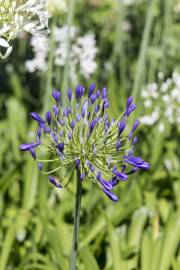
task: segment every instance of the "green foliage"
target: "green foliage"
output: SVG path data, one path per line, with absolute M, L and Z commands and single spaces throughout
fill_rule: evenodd
M 30 75 L 25 72 L 24 63 L 30 51 L 28 37 L 17 40 L 16 47 L 9 59 L 0 63 L 0 218 L 0 270 L 36 270 L 40 269 L 49 270 L 68 270 L 70 252 L 71 248 L 75 191 L 74 177 L 66 190 L 58 191 L 50 185 L 46 177 L 39 173 L 31 157 L 18 150 L 19 145 L 25 141 L 33 141 L 35 137 L 33 132 L 35 125 L 30 126 L 27 116 L 30 111 L 42 111 L 47 106 L 51 85 L 58 87 L 57 82 L 66 85 L 71 84 L 68 80 L 68 68 L 64 71 L 64 75 L 57 79 L 58 69 L 54 72 L 51 62 L 53 55 L 53 50 L 50 55 L 48 74 L 38 74 Z M 135 269 L 150 270 L 180 270 L 180 253 L 179 249 L 180 237 L 180 167 L 179 158 L 180 154 L 179 145 L 180 137 L 177 129 L 173 126 L 161 133 L 153 126 L 149 128 L 141 128 L 138 134 L 140 142 L 135 152 L 151 163 L 151 171 L 131 176 L 127 183 L 119 184 L 119 192 L 120 202 L 116 204 L 111 203 L 94 185 L 84 181 L 83 188 L 80 235 L 79 239 L 80 243 L 78 265 L 78 270 L 104 269 L 109 270 L 131 270 Z M 111 114 L 117 116 L 124 105 L 126 98 L 129 94 L 135 94 L 139 110 L 136 116 L 143 114 L 143 104 L 139 97 L 143 85 L 156 80 L 158 70 L 163 72 L 168 77 L 175 68 L 179 70 L 179 39 L 180 35 L 179 22 L 178 1 L 139 1 L 131 5 L 123 5 L 121 1 L 75 1 L 75 6 L 71 8 L 68 21 L 69 25 L 76 23 L 84 34 L 90 29 L 97 36 L 98 52 L 98 69 L 90 81 L 97 80 L 99 86 L 107 85 L 109 90 L 108 95 L 111 105 Z M 123 29 L 125 22 L 131 26 L 128 31 Z M 54 23 L 59 23 L 60 18 L 55 18 Z M 66 95 L 62 88 L 62 95 Z

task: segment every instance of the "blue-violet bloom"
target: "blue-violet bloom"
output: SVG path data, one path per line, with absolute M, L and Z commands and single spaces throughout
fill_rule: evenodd
M 56 104 L 52 104 L 52 110 L 47 112 L 43 118 L 35 112 L 31 113 L 31 117 L 37 122 L 38 126 L 36 138 L 36 142 L 23 144 L 20 146 L 20 150 L 29 151 L 33 158 L 37 161 L 39 170 L 43 173 L 49 175 L 49 181 L 59 189 L 67 186 L 70 182 L 72 175 L 75 169 L 80 177 L 79 181 L 85 181 L 90 180 L 97 184 L 107 197 L 116 202 L 119 197 L 112 192 L 119 183 L 128 180 L 130 174 L 134 173 L 140 170 L 148 170 L 151 166 L 142 159 L 134 155 L 134 148 L 137 143 L 137 136 L 133 136 L 139 124 L 138 120 L 131 126 L 128 120 L 131 114 L 136 107 L 132 97 L 128 97 L 124 112 L 116 119 L 110 119 L 107 112 L 109 105 L 107 87 L 103 87 L 100 95 L 100 90 L 95 91 L 96 84 L 92 83 L 87 90 L 79 83 L 74 92 L 70 88 L 67 92 L 68 102 L 67 107 L 63 107 L 60 99 L 61 95 L 60 91 L 52 90 L 52 97 Z M 47 162 L 47 166 L 41 165 Z M 48 171 L 42 169 L 47 167 Z

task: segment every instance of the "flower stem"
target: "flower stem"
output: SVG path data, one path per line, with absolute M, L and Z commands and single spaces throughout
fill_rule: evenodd
M 51 94 L 53 71 L 53 69 L 54 53 L 55 47 L 54 32 L 54 28 L 56 24 L 56 19 L 55 16 L 52 20 L 51 31 L 50 41 L 49 46 L 50 47 L 48 61 L 48 69 L 46 75 L 46 79 L 45 81 L 46 83 L 44 96 L 43 109 L 43 113 L 45 113 L 49 108 L 49 106 L 50 102 L 49 102 Z
M 66 44 L 67 52 L 65 65 L 63 75 L 62 89 L 67 90 L 68 87 L 70 87 L 69 76 L 69 72 L 70 56 L 69 58 L 70 53 L 71 39 L 70 35 L 71 27 L 73 22 L 75 6 L 75 1 L 77 0 L 72 0 L 70 1 L 69 2 L 69 11 L 67 17 L 67 23 L 68 29 L 67 33 Z M 62 97 L 63 99 L 63 104 L 67 105 L 67 95 L 65 94 L 64 93 Z
M 82 189 L 82 184 L 80 180 L 80 174 L 81 173 L 77 172 L 76 187 L 76 198 L 75 203 L 74 216 L 74 220 L 73 237 L 72 248 L 70 260 L 70 270 L 75 270 L 76 268 L 76 263 L 78 247 L 78 235 L 79 231 L 80 217 L 81 199 Z

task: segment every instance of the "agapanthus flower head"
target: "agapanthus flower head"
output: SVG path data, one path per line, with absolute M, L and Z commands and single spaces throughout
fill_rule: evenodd
M 33 158 L 37 160 L 39 170 L 45 174 L 49 174 L 49 181 L 58 188 L 66 187 L 70 182 L 72 174 L 76 170 L 79 176 L 79 181 L 86 181 L 90 180 L 97 184 L 104 193 L 113 201 L 117 201 L 118 197 L 113 193 L 113 189 L 122 181 L 127 181 L 130 174 L 134 173 L 139 170 L 148 170 L 150 166 L 147 162 L 143 161 L 140 157 L 134 156 L 134 147 L 137 142 L 137 136 L 133 136 L 139 124 L 137 119 L 130 129 L 128 120 L 135 107 L 132 97 L 129 97 L 124 112 L 115 120 L 109 118 L 107 109 L 109 105 L 107 91 L 105 87 L 100 91 L 95 89 L 95 84 L 91 84 L 87 90 L 83 86 L 78 84 L 74 92 L 70 88 L 67 92 L 68 102 L 67 107 L 63 107 L 60 98 L 60 91 L 56 90 L 52 91 L 52 99 L 55 103 L 52 107 L 52 111 L 45 114 L 44 118 L 33 112 L 31 116 L 38 124 L 37 136 L 36 142 L 21 145 L 20 149 L 24 151 L 29 151 Z M 45 167 L 43 163 L 47 163 Z M 44 167 L 48 169 L 46 172 Z
M 13 39 L 15 39 L 18 33 L 22 31 L 27 31 L 34 35 L 43 36 L 48 32 L 48 13 L 45 8 L 46 0 L 0 0 L 0 57 L 3 58 L 7 57 L 12 51 L 12 47 L 9 42 Z

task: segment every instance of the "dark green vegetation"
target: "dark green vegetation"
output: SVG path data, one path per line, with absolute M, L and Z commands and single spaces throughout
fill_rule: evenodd
M 29 42 L 29 36 L 17 39 L 14 43 L 13 53 L 5 60 L 0 62 L 0 270 L 64 270 L 68 269 L 68 261 L 71 247 L 75 190 L 75 181 L 73 180 L 66 190 L 59 191 L 49 184 L 47 177 L 39 173 L 35 163 L 29 155 L 20 152 L 18 148 L 20 144 L 34 139 L 35 124 L 30 126 L 29 112 L 36 111 L 42 114 L 49 105 L 49 98 L 52 86 L 63 89 L 74 85 L 68 78 L 68 60 L 66 67 L 62 69 L 53 66 L 53 36 L 49 36 L 51 47 L 47 72 L 30 74 L 25 71 L 24 62 L 31 57 L 31 49 Z M 78 270 L 131 270 L 135 269 L 148 270 L 180 270 L 180 252 L 179 248 L 180 232 L 180 135 L 176 126 L 171 125 L 161 133 L 155 126 L 140 126 L 138 133 L 139 142 L 136 152 L 152 165 L 150 171 L 132 175 L 127 182 L 118 186 L 120 201 L 115 204 L 105 197 L 93 183 L 84 181 L 82 203 Z M 89 81 L 80 76 L 78 80 L 88 87 L 93 80 L 99 86 L 107 85 L 109 98 L 112 110 L 112 115 L 117 116 L 123 107 L 127 96 L 133 95 L 136 100 L 138 109 L 135 117 L 143 116 L 144 109 L 141 97 L 142 86 L 156 81 L 158 72 L 163 72 L 166 79 L 176 70 L 180 72 L 180 56 L 179 52 L 180 28 L 180 7 L 177 0 L 161 0 L 139 1 L 135 4 L 125 5 L 120 1 L 90 1 L 71 0 L 66 14 L 50 18 L 50 30 L 55 24 L 62 25 L 68 20 L 69 25 L 73 24 L 79 27 L 82 34 L 90 31 L 96 34 L 98 51 L 97 60 L 98 68 Z M 129 24 L 129 30 L 125 31 L 125 22 Z

